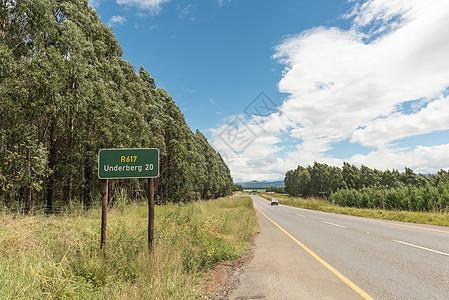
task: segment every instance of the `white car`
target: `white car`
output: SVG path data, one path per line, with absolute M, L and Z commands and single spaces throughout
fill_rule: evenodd
M 278 205 L 279 204 L 277 199 L 276 198 L 272 198 L 271 203 L 271 205 Z

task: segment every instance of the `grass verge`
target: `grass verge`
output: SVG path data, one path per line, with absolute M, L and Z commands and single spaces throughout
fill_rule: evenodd
M 376 209 L 364 209 L 349 207 L 341 207 L 333 204 L 323 199 L 311 198 L 304 199 L 304 198 L 293 197 L 283 194 L 272 194 L 262 193 L 261 196 L 266 199 L 271 201 L 272 198 L 277 198 L 280 204 L 309 209 L 335 213 L 356 216 L 373 218 L 378 219 L 390 220 L 406 222 L 424 224 L 444 226 L 449 226 L 449 214 L 445 213 L 410 212 L 408 211 L 399 211 Z
M 0 215 L 0 299 L 197 299 L 204 294 L 199 284 L 202 273 L 219 262 L 239 257 L 249 248 L 252 237 L 258 230 L 258 223 L 249 197 L 238 194 L 230 197 L 186 204 L 157 206 L 155 212 L 155 249 L 152 255 L 147 254 L 147 226 L 148 208 L 144 206 L 130 205 L 110 210 L 108 215 L 107 254 L 104 259 L 101 255 L 99 249 L 101 210 L 95 209 L 80 215 L 38 216 L 17 217 L 7 214 Z

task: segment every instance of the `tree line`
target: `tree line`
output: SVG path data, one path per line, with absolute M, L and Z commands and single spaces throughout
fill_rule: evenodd
M 363 208 L 380 208 L 392 210 L 401 210 L 425 212 L 449 212 L 449 184 L 441 184 L 436 187 L 429 185 L 418 187 L 412 185 L 394 188 L 387 188 L 383 189 L 375 188 L 363 188 L 359 190 L 351 189 L 342 189 L 332 193 L 329 198 L 329 201 L 340 206 Z
M 133 66 L 122 58 L 123 52 L 111 29 L 101 23 L 96 12 L 89 7 L 87 0 L 2 0 L 0 15 L 1 42 L 0 47 L 0 201 L 7 206 L 21 206 L 27 209 L 38 203 L 44 203 L 50 212 L 55 205 L 71 205 L 75 200 L 88 207 L 101 198 L 101 184 L 97 174 L 97 155 L 100 148 L 158 148 L 160 152 L 160 177 L 155 180 L 156 201 L 162 203 L 214 198 L 230 194 L 233 187 L 233 181 L 228 168 L 219 153 L 214 150 L 200 131 L 193 133 L 185 122 L 184 116 L 170 95 L 161 88 L 157 88 L 155 81 L 141 65 L 138 74 Z M 145 196 L 145 181 L 131 180 L 110 181 L 112 195 L 119 189 L 124 189 L 133 197 Z
M 281 194 L 285 193 L 285 187 L 281 186 L 283 187 L 276 187 L 272 186 L 274 187 L 269 187 L 264 191 L 266 192 L 282 193 Z
M 412 169 L 406 167 L 404 172 L 393 170 L 380 171 L 363 165 L 359 168 L 344 161 L 342 168 L 321 163 L 315 162 L 312 166 L 299 166 L 295 169 L 287 172 L 285 178 L 285 192 L 293 196 L 312 197 L 324 197 L 339 205 L 366 208 L 384 207 L 388 209 L 401 209 L 419 211 L 446 210 L 449 206 L 449 171 L 441 170 L 436 174 L 415 174 Z

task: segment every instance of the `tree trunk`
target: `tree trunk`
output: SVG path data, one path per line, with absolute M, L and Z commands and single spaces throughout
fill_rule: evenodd
M 90 185 L 92 184 L 91 175 L 91 166 L 88 157 L 86 157 L 84 167 L 84 181 L 83 198 L 83 202 L 84 202 L 87 209 L 92 205 L 91 196 L 91 189 Z M 89 151 L 86 152 L 89 153 Z
M 70 209 L 72 205 L 73 183 L 73 176 L 74 175 L 70 174 L 67 183 L 67 193 L 66 198 L 67 196 L 67 202 L 69 209 Z
M 31 182 L 31 155 L 29 149 L 27 154 L 28 158 L 28 176 L 30 181 L 28 184 L 27 189 L 27 193 L 25 203 L 25 213 L 28 214 L 31 208 L 31 200 L 32 195 Z
M 1 23 L 2 29 L 2 40 L 3 40 L 5 36 L 6 22 L 6 17 L 3 21 L 2 19 L 2 25 Z
M 50 144 L 49 157 L 49 161 L 48 165 L 51 172 L 51 174 L 48 179 L 47 186 L 47 194 L 46 201 L 47 199 L 46 213 L 52 213 L 53 211 L 54 196 L 55 176 L 57 157 L 56 140 L 57 142 L 56 133 L 56 120 L 57 119 L 53 118 L 51 123 L 50 132 Z
M 67 185 L 66 200 L 70 210 L 72 205 L 73 185 L 73 176 L 74 175 L 70 174 L 67 183 Z M 73 141 L 74 123 L 74 119 L 73 116 L 70 120 L 70 125 L 69 123 L 71 133 L 70 136 L 68 144 L 68 150 L 71 151 L 73 150 Z M 70 162 L 72 164 L 73 164 L 73 160 L 71 155 Z
M 12 204 L 11 196 L 9 192 L 6 192 L 5 195 L 5 203 L 7 208 L 10 208 Z

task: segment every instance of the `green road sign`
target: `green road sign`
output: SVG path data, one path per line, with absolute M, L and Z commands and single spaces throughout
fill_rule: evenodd
M 138 148 L 136 149 L 102 149 L 99 151 L 98 168 L 98 175 L 100 179 L 136 178 L 151 178 L 159 176 L 159 150 L 154 148 Z

